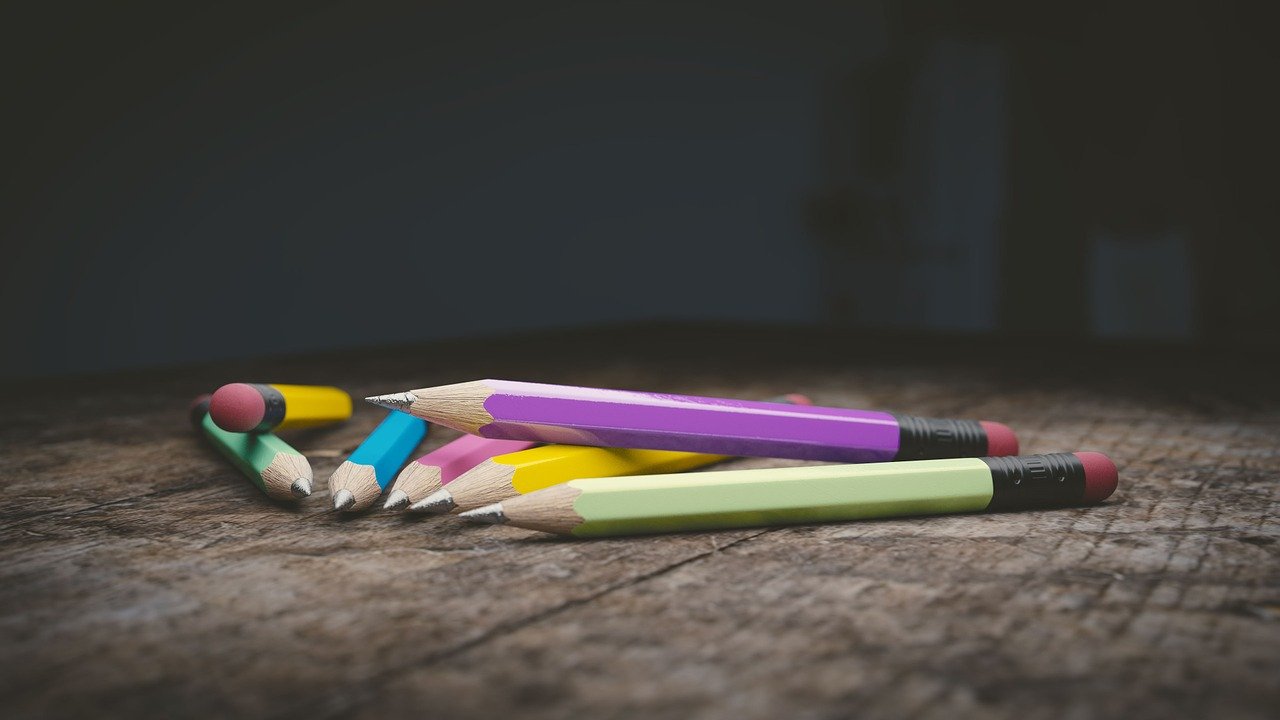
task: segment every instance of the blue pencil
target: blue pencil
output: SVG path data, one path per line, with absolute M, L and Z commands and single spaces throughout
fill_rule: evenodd
M 328 481 L 334 510 L 352 512 L 366 509 L 377 499 L 394 478 L 427 433 L 428 423 L 406 413 L 391 412 L 336 470 Z

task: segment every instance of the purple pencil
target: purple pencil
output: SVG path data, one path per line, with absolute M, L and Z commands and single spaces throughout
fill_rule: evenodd
M 484 380 L 371 397 L 370 402 L 485 438 L 610 447 L 670 450 L 736 456 L 770 457 L 839 462 L 860 462 L 1010 455 L 1018 454 L 1018 439 L 1007 426 L 995 422 L 926 418 L 885 412 L 564 386 L 496 380 Z

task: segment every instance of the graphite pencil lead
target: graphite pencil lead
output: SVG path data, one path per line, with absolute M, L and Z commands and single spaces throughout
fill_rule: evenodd
M 507 518 L 503 509 L 502 503 L 496 503 L 485 506 L 468 511 L 459 514 L 459 517 L 478 524 L 488 524 L 495 525 L 506 524 Z
M 333 506 L 335 511 L 343 511 L 352 507 L 355 503 L 355 499 L 353 495 L 349 490 L 341 489 L 333 496 Z
M 430 495 L 421 501 L 410 506 L 409 510 L 413 512 L 438 515 L 447 513 L 457 506 L 450 492 L 446 489 L 442 489 Z
M 386 510 L 398 510 L 407 506 L 410 500 L 409 496 L 402 490 L 393 490 L 384 504 L 383 508 Z
M 292 483 L 290 488 L 291 492 L 295 497 L 300 498 L 309 497 L 312 491 L 311 483 L 309 479 L 304 477 L 299 477 Z
M 418 398 L 412 392 L 401 392 L 377 396 L 373 396 L 365 398 L 366 401 L 383 407 L 392 410 L 404 412 L 408 412 L 411 406 Z

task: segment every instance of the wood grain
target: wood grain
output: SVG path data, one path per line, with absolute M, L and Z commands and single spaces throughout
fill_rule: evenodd
M 922 341 L 792 332 L 655 326 L 523 337 L 518 355 L 505 340 L 243 362 L 5 386 L 0 397 L 0 455 L 6 502 L 0 513 L 0 705 L 6 717 L 496 717 L 791 718 L 1274 717 L 1280 673 L 1280 395 L 1269 359 L 1214 357 L 1174 349 L 1088 348 Z M 1001 420 L 1018 430 L 1026 452 L 1090 449 L 1110 453 L 1121 469 L 1121 486 L 1112 500 L 1095 508 L 912 519 L 581 542 L 549 539 L 527 531 L 379 512 L 346 517 L 330 512 L 325 487 L 297 505 L 272 502 L 240 478 L 184 422 L 188 400 L 232 378 L 262 376 L 343 387 L 358 396 L 486 376 L 747 398 L 800 390 L 827 404 Z M 325 478 L 385 414 L 359 406 L 351 423 L 287 436 Z M 423 452 L 458 435 L 435 427 Z M 738 468 L 792 463 L 747 459 Z

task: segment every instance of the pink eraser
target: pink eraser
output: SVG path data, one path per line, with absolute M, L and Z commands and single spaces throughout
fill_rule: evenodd
M 790 404 L 804 406 L 812 406 L 813 404 L 812 400 L 806 395 L 795 393 L 785 394 L 784 397 Z
M 1017 455 L 1019 451 L 1019 442 L 1014 432 L 1007 426 L 1001 423 L 988 421 L 979 421 L 987 436 L 987 456 L 1008 456 Z
M 266 411 L 266 403 L 260 392 L 249 384 L 241 383 L 232 383 L 219 388 L 213 393 L 210 404 L 209 414 L 213 422 L 222 429 L 231 432 L 251 432 L 263 421 Z
M 1114 462 L 1106 455 L 1096 452 L 1077 452 L 1073 454 L 1081 461 L 1085 469 L 1085 488 L 1083 501 L 1087 503 L 1095 503 L 1100 502 L 1110 496 L 1116 488 L 1118 483 L 1118 473 Z

